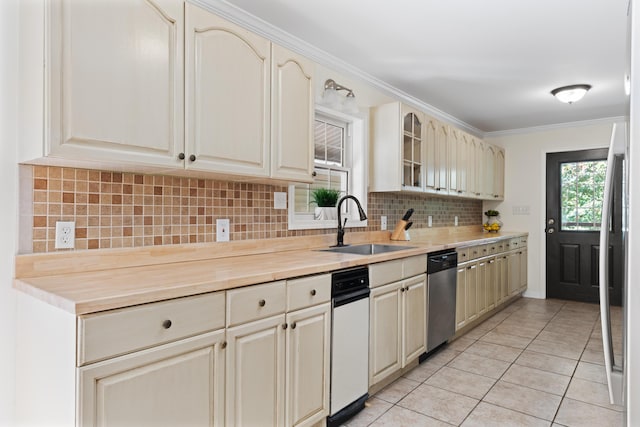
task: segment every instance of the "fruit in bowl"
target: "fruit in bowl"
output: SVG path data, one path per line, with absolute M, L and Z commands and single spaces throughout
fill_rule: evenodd
M 484 229 L 489 232 L 498 232 L 500 229 L 500 224 L 496 222 L 497 223 L 488 224 L 490 223 L 484 223 L 483 226 Z

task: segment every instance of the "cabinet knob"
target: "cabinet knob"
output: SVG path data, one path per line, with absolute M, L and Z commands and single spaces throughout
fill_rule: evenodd
M 464 192 L 461 190 L 456 191 L 460 194 Z
M 472 269 L 472 266 L 468 266 L 467 268 L 468 270 Z
M 189 157 L 189 159 L 191 162 L 195 162 L 196 160 L 196 156 L 193 154 L 192 153 Z
M 185 154 L 183 153 L 179 153 L 178 157 L 180 160 L 184 160 L 185 158 Z
M 260 307 L 264 307 L 266 305 L 266 301 L 264 299 L 260 299 L 262 300 L 259 300 L 258 304 Z
M 294 321 L 291 326 L 292 329 L 295 329 L 297 325 L 296 321 L 295 323 Z
M 403 287 L 401 288 L 401 292 L 405 292 L 406 289 Z
M 476 196 L 480 196 L 481 193 L 477 192 L 479 193 L 475 193 Z
M 499 198 L 499 195 L 494 195 L 494 198 Z
M 313 289 L 310 291 L 310 295 L 313 296 L 315 296 L 317 292 L 315 291 L 317 290 Z
M 283 327 L 281 328 L 286 330 L 288 327 L 288 325 L 289 324 L 285 323 L 281 326 Z
M 167 319 L 168 320 L 163 321 L 162 325 L 164 329 L 169 329 L 172 325 L 172 321 Z
M 221 349 L 225 349 L 227 346 L 227 342 L 225 341 L 221 343 Z

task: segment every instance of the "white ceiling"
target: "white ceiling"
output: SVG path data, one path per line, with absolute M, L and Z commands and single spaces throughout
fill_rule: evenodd
M 627 0 L 341 0 L 226 0 L 231 4 L 350 64 L 362 71 L 484 132 L 493 132 L 628 115 L 628 98 L 624 92 L 624 76 L 627 64 Z M 549 93 L 555 87 L 583 83 L 594 86 L 583 100 L 572 105 L 559 103 Z

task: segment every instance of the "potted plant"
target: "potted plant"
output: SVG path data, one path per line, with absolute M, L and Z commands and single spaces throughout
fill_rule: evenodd
M 498 232 L 502 226 L 502 222 L 498 219 L 499 215 L 499 211 L 490 209 L 484 213 L 488 218 L 487 222 L 484 223 L 483 226 L 484 229 L 489 232 Z
M 341 192 L 335 189 L 323 188 L 318 188 L 313 190 L 311 196 L 312 198 L 311 203 L 315 203 L 317 205 L 314 218 L 318 220 L 337 220 L 337 214 L 336 205 Z

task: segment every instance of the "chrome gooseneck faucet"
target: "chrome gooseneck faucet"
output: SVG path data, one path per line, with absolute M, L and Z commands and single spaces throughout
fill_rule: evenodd
M 345 232 L 344 227 L 346 225 L 348 218 L 345 218 L 344 223 L 342 223 L 341 214 L 341 207 L 342 203 L 348 199 L 353 199 L 357 206 L 361 222 L 367 219 L 366 213 L 364 211 L 360 203 L 356 197 L 352 195 L 346 195 L 339 200 L 337 204 L 338 225 L 337 234 L 337 243 L 334 247 L 340 247 L 345 246 L 343 241 Z

